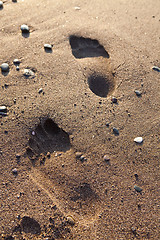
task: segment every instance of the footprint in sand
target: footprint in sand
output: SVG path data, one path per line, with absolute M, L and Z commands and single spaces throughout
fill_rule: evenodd
M 27 154 L 34 164 L 30 174 L 31 179 L 40 187 L 65 215 L 69 214 L 75 217 L 81 224 L 87 220 L 91 223 L 94 222 L 98 214 L 103 210 L 103 204 L 96 189 L 93 188 L 92 183 L 92 179 L 86 171 L 83 165 L 77 162 L 74 151 L 71 145 L 69 135 L 51 119 L 48 118 L 41 121 L 39 125 L 32 129 L 28 143 Z M 115 83 L 110 64 L 110 57 L 108 53 L 100 43 L 96 40 L 88 38 L 74 36 L 72 35 L 69 40 L 73 55 L 82 65 L 86 70 L 89 88 L 95 94 L 101 97 L 107 97 L 115 90 Z M 51 153 L 50 159 L 44 162 L 43 167 L 39 163 L 41 154 L 47 155 L 47 151 Z M 61 156 L 57 159 L 55 156 L 55 152 L 59 152 Z M 67 163 L 64 169 L 61 163 L 65 161 Z M 92 172 L 91 168 L 88 172 Z
M 63 129 L 59 128 L 57 124 L 56 124 L 52 119 L 48 118 L 44 120 L 34 129 L 32 129 L 28 143 L 28 146 L 26 151 L 28 156 L 31 160 L 35 160 L 37 158 L 43 153 L 44 155 L 48 152 L 53 153 L 51 152 L 58 151 L 62 151 L 64 152 L 70 149 L 70 141 L 69 136 Z
M 92 178 L 89 177 L 84 167 L 76 158 L 75 153 L 71 146 L 69 135 L 61 128 L 51 119 L 47 118 L 48 119 L 43 120 L 31 131 L 26 152 L 28 157 L 31 161 L 33 166 L 30 173 L 30 177 L 35 184 L 43 190 L 64 215 L 71 215 L 75 217 L 81 223 L 86 220 L 89 220 L 90 222 L 94 221 L 97 215 L 101 209 L 102 204 L 99 196 L 95 189 L 92 186 Z M 46 159 L 45 160 L 42 167 L 41 161 L 41 157 L 42 153 Z M 55 157 L 55 153 L 60 153 L 60 157 Z M 47 152 L 50 152 L 50 158 L 46 157 Z M 65 163 L 65 168 L 62 167 L 62 163 Z M 90 173 L 92 170 L 90 168 Z
M 71 35 L 69 39 L 69 41 L 72 51 L 73 56 L 81 62 L 87 73 L 88 84 L 91 91 L 95 94 L 101 97 L 106 97 L 110 95 L 111 95 L 115 88 L 115 82 L 113 74 L 111 70 L 110 62 L 109 58 L 110 58 L 109 54 L 105 49 L 99 42 L 98 40 Z

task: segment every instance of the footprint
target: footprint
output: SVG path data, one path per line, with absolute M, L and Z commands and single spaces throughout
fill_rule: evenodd
M 41 228 L 39 223 L 34 219 L 27 216 L 24 216 L 21 221 L 20 226 L 22 231 L 26 233 L 36 234 L 40 234 L 41 232 Z
M 72 51 L 73 56 L 80 61 L 83 66 L 86 70 L 87 74 L 88 85 L 91 91 L 98 96 L 102 97 L 106 97 L 112 94 L 115 88 L 115 83 L 114 76 L 111 70 L 110 62 L 109 58 L 110 58 L 109 54 L 105 49 L 99 42 L 98 40 L 71 35 L 69 39 L 69 41 Z M 82 59 L 86 59 L 87 57 L 87 60 L 82 62 Z
M 99 42 L 98 40 L 94 39 L 93 40 L 89 38 L 79 37 L 72 35 L 71 35 L 69 39 L 70 44 L 72 49 L 72 54 L 73 54 L 75 58 L 81 58 L 94 57 L 98 57 L 103 56 L 101 57 L 109 58 L 109 54 L 108 53 L 104 48 Z
M 97 216 L 102 209 L 102 203 L 99 195 L 96 191 L 92 185 L 92 175 L 90 178 L 84 167 L 80 161 L 77 161 L 74 150 L 72 149 L 68 133 L 67 133 L 61 128 L 52 120 L 52 119 L 48 118 L 41 121 L 31 132 L 30 137 L 28 141 L 28 146 L 26 151 L 29 159 L 32 160 L 32 168 L 29 176 L 34 183 L 45 192 L 48 196 L 58 208 L 65 216 L 70 215 L 76 218 L 79 222 L 84 223 L 87 219 L 90 223 L 94 222 Z M 45 161 L 42 168 L 41 159 L 43 153 L 44 155 Z M 50 151 L 50 158 L 47 158 L 46 155 Z M 90 166 L 90 173 L 92 170 Z
M 28 143 L 28 146 L 26 150 L 27 156 L 32 160 L 39 157 L 42 152 L 45 156 L 49 151 L 51 153 L 55 151 L 60 151 L 64 152 L 70 149 L 71 146 L 69 136 L 63 129 L 59 128 L 57 124 L 52 120 L 52 119 L 48 118 L 46 120 L 42 120 L 42 121 L 39 125 L 34 128 L 36 129 L 32 129 Z

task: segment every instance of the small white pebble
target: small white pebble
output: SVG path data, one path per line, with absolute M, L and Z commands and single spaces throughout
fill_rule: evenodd
M 75 8 L 75 10 L 80 10 L 80 7 L 77 6 L 73 8 Z
M 143 142 L 143 138 L 141 137 L 136 137 L 134 140 L 134 142 L 139 143 L 139 144 Z
M 32 131 L 32 135 L 35 136 L 35 131 Z

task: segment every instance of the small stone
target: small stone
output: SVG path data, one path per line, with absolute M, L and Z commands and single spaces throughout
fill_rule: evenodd
M 133 226 L 131 229 L 131 230 L 133 234 L 136 234 L 136 230 Z
M 80 10 L 81 8 L 77 6 L 75 6 L 74 9 L 76 10 Z
M 26 68 L 28 69 L 24 69 L 24 71 L 23 75 L 26 77 L 30 77 L 34 78 L 35 77 L 35 73 L 30 69 Z
M 109 127 L 109 123 L 106 123 L 106 126 Z
M 34 137 L 35 135 L 35 131 L 32 131 L 32 133 L 31 133 Z
M 75 220 L 70 216 L 67 217 L 67 221 L 70 225 L 74 225 L 75 224 Z
M 50 152 L 49 153 L 48 151 L 46 156 L 47 156 L 49 159 L 51 155 Z
M 156 66 L 154 66 L 151 68 L 155 71 L 160 72 L 160 68 Z
M 9 67 L 8 63 L 3 63 L 1 66 L 1 71 L 4 72 L 8 72 L 9 71 Z
M 16 175 L 18 174 L 18 172 L 16 168 L 15 167 L 12 171 L 13 174 Z
M 7 89 L 9 86 L 9 84 L 6 84 L 5 82 L 4 87 Z
M 138 174 L 135 173 L 135 177 L 137 181 L 138 179 Z
M 20 159 L 21 155 L 20 154 L 16 154 L 16 158 L 19 159 Z
M 0 1 L 0 9 L 3 8 L 3 3 L 4 2 Z
M 5 106 L 0 106 L 0 112 L 7 112 L 7 107 Z
M 141 96 L 142 95 L 140 91 L 136 90 L 133 92 L 135 92 L 137 96 Z
M 113 129 L 113 133 L 116 135 L 119 135 L 119 130 L 118 129 L 114 127 Z
M 141 144 L 143 142 L 143 138 L 141 137 L 137 137 L 134 139 L 134 143 L 135 142 L 139 144 Z
M 84 153 L 78 152 L 75 153 L 76 157 L 76 158 L 80 158 L 83 154 Z
M 15 65 L 18 65 L 22 62 L 20 60 L 16 59 L 14 59 L 13 62 Z
M 21 24 L 21 29 L 22 33 L 29 33 L 29 27 L 27 25 L 23 24 L 22 26 Z
M 113 97 L 111 99 L 112 103 L 117 103 L 117 98 Z
M 142 190 L 142 188 L 141 188 L 136 185 L 135 184 L 134 188 L 137 192 L 141 192 Z
M 43 92 L 43 89 L 41 87 L 38 91 L 39 94 Z
M 52 50 L 52 45 L 50 44 L 44 44 L 44 48 L 47 50 Z
M 7 113 L 1 112 L 0 111 L 0 115 L 5 116 L 7 116 Z
M 81 161 L 85 161 L 85 156 L 83 155 L 79 158 Z
M 110 160 L 110 159 L 109 155 L 104 155 L 103 160 L 108 163 Z
M 20 68 L 19 67 L 18 65 L 16 68 L 16 69 L 18 72 Z

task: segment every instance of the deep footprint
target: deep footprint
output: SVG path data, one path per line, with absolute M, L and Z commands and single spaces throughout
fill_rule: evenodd
M 49 152 L 51 153 L 55 151 L 60 151 L 65 152 L 71 148 L 69 136 L 62 128 L 58 127 L 58 125 L 51 119 L 49 118 L 44 121 L 42 121 L 39 125 L 34 128 L 36 129 L 32 129 L 30 137 L 28 142 L 28 146 L 26 152 L 29 158 L 32 159 L 39 156 L 41 153 L 46 154 Z
M 72 54 L 73 54 L 75 58 L 81 58 L 94 57 L 98 57 L 103 56 L 101 57 L 109 58 L 109 54 L 108 53 L 104 48 L 99 42 L 98 40 L 94 39 L 93 40 L 89 38 L 80 37 L 72 35 L 71 35 L 69 39 L 70 44 L 72 49 Z
M 99 42 L 98 40 L 94 39 L 87 38 L 75 36 L 76 35 L 71 35 L 69 39 L 69 41 L 72 51 L 73 56 L 78 59 L 89 58 L 91 58 L 89 62 L 88 63 L 89 59 L 86 63 L 82 61 L 82 64 L 87 64 L 83 66 L 86 68 L 88 64 L 89 63 L 89 67 L 90 71 L 91 70 L 88 74 L 88 84 L 91 91 L 98 96 L 102 97 L 106 97 L 110 95 L 111 95 L 115 88 L 115 84 L 114 77 L 110 69 L 109 64 L 109 54 L 105 49 Z

